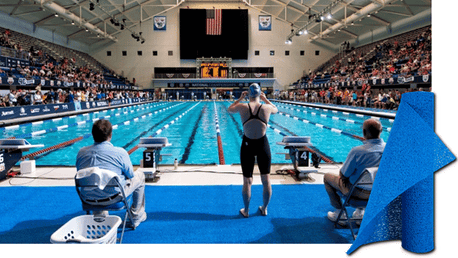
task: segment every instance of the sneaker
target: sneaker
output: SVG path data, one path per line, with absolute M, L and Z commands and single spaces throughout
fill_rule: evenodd
M 141 217 L 136 220 L 135 219 L 135 223 L 132 223 L 132 222 L 129 218 L 126 223 L 126 227 L 128 227 L 134 229 L 140 225 L 140 223 L 141 223 L 146 220 L 147 216 L 145 211 L 141 216 Z
M 356 224 L 359 226 L 361 223 L 361 221 L 363 218 L 365 210 L 364 208 L 357 208 L 353 213 L 351 218 L 356 220 Z
M 335 222 L 336 222 L 338 216 L 340 212 L 340 211 L 338 208 L 337 210 L 333 212 L 331 211 L 328 212 L 327 216 L 330 221 Z M 345 213 L 344 212 L 341 216 L 339 221 L 338 224 L 342 226 L 346 225 L 346 221 L 347 217 Z

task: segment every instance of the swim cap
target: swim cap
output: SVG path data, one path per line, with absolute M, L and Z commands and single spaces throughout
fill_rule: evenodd
M 249 91 L 249 97 L 254 98 L 255 98 L 261 95 L 261 90 L 260 86 L 256 83 L 254 83 L 250 85 L 249 89 L 248 93 Z

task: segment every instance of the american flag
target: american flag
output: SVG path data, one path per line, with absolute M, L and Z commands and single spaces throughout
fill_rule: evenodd
M 221 35 L 221 28 L 222 14 L 222 10 L 220 9 L 207 9 L 206 12 L 206 34 L 209 35 Z

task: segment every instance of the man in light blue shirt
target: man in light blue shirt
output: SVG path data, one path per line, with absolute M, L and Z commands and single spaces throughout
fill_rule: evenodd
M 87 168 L 96 167 L 112 171 L 119 175 L 121 185 L 123 185 L 126 196 L 132 194 L 132 200 L 131 211 L 134 219 L 129 224 L 136 227 L 143 221 L 146 220 L 145 203 L 144 189 L 145 187 L 145 177 L 143 172 L 139 171 L 134 171 L 129 155 L 125 149 L 113 146 L 111 142 L 112 134 L 112 126 L 110 122 L 102 119 L 95 122 L 92 129 L 92 133 L 94 140 L 94 144 L 89 146 L 83 147 L 78 153 L 76 161 L 76 167 L 77 171 Z M 106 192 L 106 196 L 112 196 L 118 192 Z M 94 193 L 95 196 L 101 193 Z
M 339 191 L 345 195 L 348 194 L 352 186 L 366 168 L 372 167 L 376 167 L 379 165 L 385 146 L 385 144 L 383 140 L 379 138 L 382 128 L 380 122 L 374 119 L 368 119 L 363 124 L 363 133 L 365 140 L 363 145 L 352 148 L 348 155 L 346 160 L 340 170 L 339 175 L 327 173 L 324 177 L 324 182 L 325 188 L 329 196 L 331 204 L 337 210 L 333 212 L 329 210 L 328 215 L 328 219 L 335 222 L 342 206 L 341 197 L 336 193 Z M 369 199 L 370 191 L 362 188 L 356 187 L 352 196 L 362 199 Z M 357 209 L 353 214 L 353 218 L 362 218 L 365 209 Z M 342 219 L 345 219 L 347 215 L 343 214 Z

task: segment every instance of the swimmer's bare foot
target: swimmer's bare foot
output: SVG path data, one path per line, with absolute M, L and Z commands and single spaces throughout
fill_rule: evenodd
M 246 214 L 244 208 L 241 208 L 243 209 L 239 209 L 241 210 L 239 211 L 241 215 L 245 218 L 248 218 L 249 216 L 249 215 L 247 212 Z
M 262 216 L 267 216 L 267 207 L 264 211 L 262 207 L 263 206 L 259 206 L 259 210 Z

